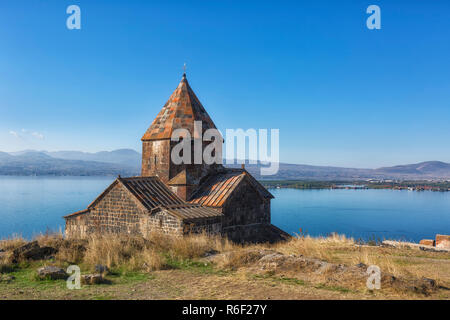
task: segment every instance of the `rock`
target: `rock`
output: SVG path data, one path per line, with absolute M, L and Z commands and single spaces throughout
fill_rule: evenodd
M 401 291 L 408 291 L 420 294 L 427 296 L 436 291 L 438 288 L 436 281 L 432 279 L 427 278 L 415 279 L 414 280 L 408 279 L 404 279 L 398 278 L 388 274 L 389 275 L 383 274 L 382 277 L 382 287 L 391 287 Z
M 438 235 L 440 234 L 436 235 L 436 239 L 435 244 L 436 248 L 450 249 L 450 235 Z
M 103 274 L 89 274 L 85 275 L 82 275 L 81 278 L 81 282 L 84 284 L 91 285 L 96 284 L 100 284 L 105 282 L 105 280 L 102 275 Z
M 364 269 L 366 270 L 368 267 L 366 264 L 362 263 L 359 263 L 355 265 L 357 268 Z
M 32 251 L 40 248 L 37 241 L 33 241 L 13 250 L 13 262 L 16 263 L 17 263 L 24 253 Z
M 422 279 L 423 285 L 424 285 L 429 288 L 431 289 L 435 289 L 437 288 L 437 284 L 435 280 L 428 278 L 423 277 Z
M 424 239 L 420 240 L 419 244 L 423 245 L 434 246 L 435 244 L 434 240 L 430 239 Z
M 382 242 L 382 246 L 385 247 L 406 248 L 415 249 L 424 251 L 443 252 L 450 252 L 450 247 L 444 247 L 442 246 L 438 248 L 437 246 L 435 247 L 421 244 L 406 242 L 402 242 L 386 240 Z
M 105 265 L 103 265 L 99 264 L 95 266 L 95 270 L 96 272 L 101 274 L 109 272 L 109 268 Z
M 57 253 L 58 251 L 57 249 L 50 247 L 40 247 L 37 241 L 34 241 L 18 248 L 13 251 L 13 256 L 12 263 L 18 263 L 21 259 L 30 260 L 42 260 L 47 259 Z
M 4 275 L 0 274 L 0 283 L 8 283 L 12 282 L 15 278 L 14 276 L 10 275 Z
M 28 260 L 41 260 L 54 258 L 54 253 L 55 255 L 58 251 L 57 249 L 50 247 L 41 247 L 36 249 L 35 249 L 28 252 L 24 253 L 24 258 Z
M 215 255 L 219 253 L 219 251 L 212 249 L 210 250 L 206 252 L 205 251 L 204 257 L 209 257 Z
M 62 269 L 58 267 L 52 266 L 45 266 L 47 267 L 42 267 L 37 270 L 38 276 L 41 279 L 49 279 L 53 280 L 62 279 L 67 279 L 68 276 L 66 272 Z

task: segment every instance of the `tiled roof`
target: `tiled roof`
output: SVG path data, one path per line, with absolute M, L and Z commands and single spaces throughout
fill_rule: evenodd
M 223 215 L 222 213 L 214 209 L 209 208 L 198 205 L 186 204 L 187 205 L 172 206 L 168 206 L 163 208 L 171 214 L 183 220 L 197 219 L 202 218 L 206 218 L 219 217 Z
M 174 193 L 157 177 L 133 177 L 131 178 L 118 178 L 123 184 L 145 207 L 150 210 L 161 206 L 180 205 L 185 204 L 185 202 Z
M 78 211 L 65 216 L 63 217 L 66 218 L 73 217 L 79 215 L 84 214 L 90 211 L 88 210 L 90 209 L 83 209 L 85 210 Z
M 207 179 L 193 195 L 191 198 L 190 203 L 204 205 L 202 206 L 217 207 L 222 207 L 228 198 L 244 178 L 250 183 L 263 198 L 273 198 L 273 196 L 256 180 L 244 169 L 226 169 L 225 172 L 214 175 Z
M 202 121 L 202 126 L 203 132 L 208 129 L 217 127 L 215 125 L 189 85 L 189 84 L 184 74 L 183 77 L 177 88 L 172 94 L 151 125 L 142 138 L 142 141 L 165 139 L 170 139 L 173 131 L 180 128 L 188 129 L 192 137 L 194 131 L 194 121 Z
M 123 178 L 119 177 L 99 196 L 89 205 L 87 209 L 70 214 L 63 218 L 71 218 L 78 215 L 87 213 L 96 206 L 101 199 L 110 192 L 113 187 L 119 183 L 125 187 L 136 200 L 146 208 L 149 212 L 153 212 L 161 210 L 165 210 L 172 215 L 183 220 L 197 219 L 202 218 L 219 217 L 223 214 L 216 210 L 198 205 L 188 203 L 180 198 L 173 192 L 157 177 L 137 177 Z

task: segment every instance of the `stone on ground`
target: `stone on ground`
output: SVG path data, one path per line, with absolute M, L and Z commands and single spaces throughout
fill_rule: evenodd
M 88 274 L 86 275 L 82 275 L 81 278 L 81 282 L 84 284 L 90 285 L 103 283 L 104 281 L 102 274 Z
M 47 259 L 51 257 L 56 254 L 58 250 L 54 248 L 50 247 L 40 247 L 37 241 L 33 241 L 18 248 L 13 251 L 13 262 L 16 263 L 23 259 L 26 260 L 42 260 Z
M 42 267 L 37 270 L 38 276 L 41 279 L 49 279 L 54 280 L 63 279 L 67 279 L 68 276 L 64 269 L 54 266 L 44 266 L 46 267 Z

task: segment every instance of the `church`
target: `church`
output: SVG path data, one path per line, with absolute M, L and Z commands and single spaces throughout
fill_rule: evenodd
M 194 133 L 194 122 L 201 121 L 203 131 L 217 128 L 189 85 L 184 73 L 181 81 L 141 139 L 142 143 L 142 167 L 141 176 L 128 178 L 120 176 L 85 209 L 65 216 L 65 234 L 67 238 L 83 238 L 93 233 L 117 233 L 137 235 L 147 237 L 153 232 L 160 232 L 176 236 L 203 232 L 222 235 L 236 242 L 273 242 L 288 238 L 288 234 L 271 224 L 271 205 L 272 194 L 243 168 L 239 169 L 226 168 L 220 163 L 208 164 L 204 161 L 188 164 L 175 164 L 171 159 L 171 154 L 176 142 L 171 139 L 173 132 L 178 129 L 187 129 L 192 137 Z

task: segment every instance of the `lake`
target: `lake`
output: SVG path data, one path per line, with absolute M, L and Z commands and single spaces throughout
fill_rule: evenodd
M 418 241 L 424 238 L 433 238 L 437 233 L 450 234 L 450 192 L 426 192 L 383 190 L 318 190 L 270 189 L 275 198 L 272 202 L 272 223 L 290 233 L 298 233 L 300 228 L 309 234 L 316 236 L 335 232 L 356 238 L 369 239 L 373 238 L 382 239 L 386 238 Z M 62 216 L 85 208 L 116 178 L 112 177 L 8 177 L 2 176 L 0 180 L 0 238 L 4 238 L 16 233 L 28 238 L 48 229 L 55 230 L 64 229 L 64 221 Z

